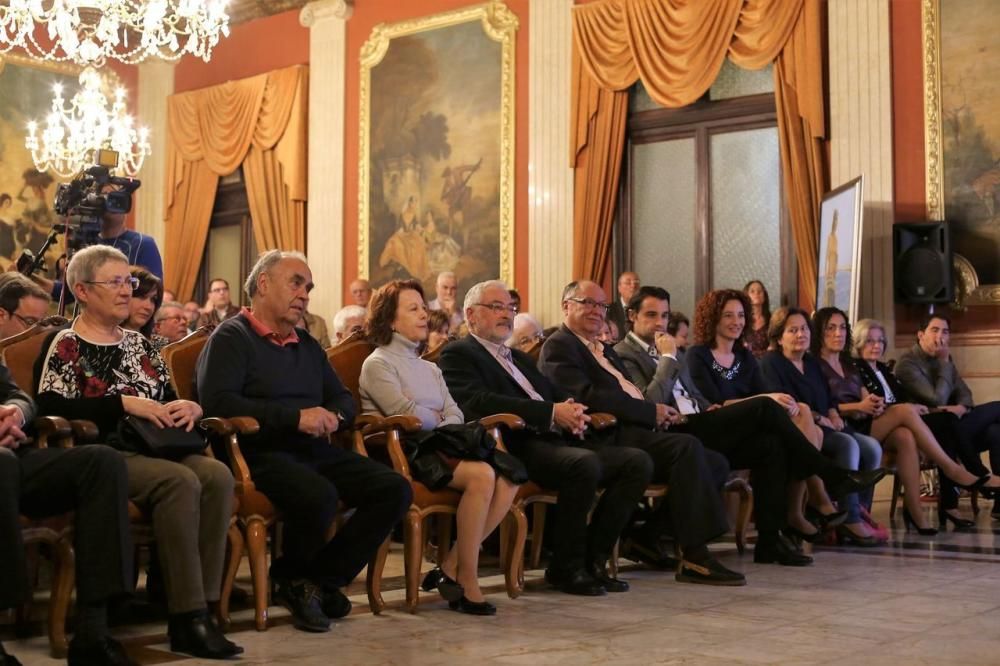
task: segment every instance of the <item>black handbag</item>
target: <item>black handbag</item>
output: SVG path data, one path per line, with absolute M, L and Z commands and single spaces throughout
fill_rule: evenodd
M 177 461 L 189 455 L 202 453 L 207 446 L 205 436 L 196 428 L 190 431 L 177 427 L 159 427 L 151 421 L 132 415 L 127 415 L 119 421 L 117 436 L 125 448 L 148 456 Z
M 505 451 L 496 449 L 496 442 L 480 423 L 469 424 L 453 424 L 442 426 L 421 434 L 413 440 L 417 443 L 417 452 L 413 458 L 419 464 L 424 461 L 427 467 L 436 467 L 438 463 L 421 453 L 432 451 L 453 458 L 487 462 L 501 475 L 517 485 L 528 481 L 528 474 L 522 461 Z M 449 470 L 448 479 L 440 487 L 451 481 Z M 426 472 L 435 472 L 429 468 Z

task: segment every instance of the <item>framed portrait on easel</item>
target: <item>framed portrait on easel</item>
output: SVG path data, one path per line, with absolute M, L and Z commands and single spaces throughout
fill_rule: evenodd
M 863 176 L 859 176 L 824 195 L 821 203 L 818 271 L 817 282 L 816 307 L 836 307 L 846 312 L 851 321 L 856 321 L 859 298 L 861 248 L 863 235 Z

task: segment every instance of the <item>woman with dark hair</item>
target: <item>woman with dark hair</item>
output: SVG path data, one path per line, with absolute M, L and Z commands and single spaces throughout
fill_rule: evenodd
M 433 310 L 428 313 L 428 335 L 426 343 L 423 347 L 422 353 L 427 353 L 435 350 L 450 339 L 450 319 L 449 314 L 441 310 Z
M 138 287 L 132 291 L 132 295 L 129 304 L 129 316 L 122 324 L 123 328 L 140 332 L 148 339 L 154 342 L 158 349 L 163 347 L 167 342 L 165 338 L 156 335 L 161 340 L 154 340 L 153 332 L 154 324 L 154 315 L 161 305 L 163 296 L 163 285 L 159 278 L 146 269 L 140 266 L 130 266 L 130 275 L 138 280 Z
M 428 313 L 421 284 L 415 280 L 393 280 L 377 290 L 371 299 L 366 331 L 370 341 L 379 346 L 363 363 L 360 379 L 360 391 L 363 412 L 386 415 L 415 415 L 421 420 L 423 432 L 442 426 L 462 424 L 465 418 L 448 391 L 440 370 L 436 365 L 419 358 L 417 351 L 428 335 Z M 416 456 L 439 456 L 452 471 L 447 486 L 463 493 L 457 511 L 457 543 L 422 582 L 425 590 L 437 588 L 452 609 L 476 615 L 494 615 L 497 607 L 485 600 L 478 581 L 478 561 L 481 542 L 495 530 L 507 513 L 517 491 L 517 485 L 500 476 L 489 462 L 449 458 L 434 451 L 418 451 Z M 431 479 L 415 478 L 435 490 L 439 489 Z M 410 470 L 426 469 L 426 465 L 413 465 Z
M 872 470 L 878 468 L 882 454 L 881 447 L 876 439 L 856 432 L 843 421 L 831 397 L 829 387 L 817 359 L 809 352 L 812 335 L 808 313 L 798 308 L 782 307 L 772 315 L 769 332 L 771 350 L 761 359 L 761 368 L 768 384 L 772 390 L 786 391 L 810 407 L 815 422 L 823 432 L 822 451 L 833 458 L 840 467 L 853 470 Z M 841 498 L 841 507 L 847 511 L 847 519 L 837 529 L 838 539 L 862 546 L 873 546 L 881 543 L 861 517 L 859 496 L 855 493 Z
M 929 412 L 925 406 L 907 402 L 907 394 L 887 365 L 881 362 L 886 340 L 884 327 L 880 322 L 864 318 L 855 325 L 856 338 L 850 346 L 859 375 L 858 400 L 840 407 L 854 410 L 856 427 L 895 447 L 897 454 L 897 472 L 904 487 L 904 521 L 924 535 L 935 534 L 933 528 L 926 528 L 920 501 L 918 451 L 939 467 L 941 483 L 938 520 L 942 530 L 949 520 L 958 528 L 972 527 L 975 523 L 952 514 L 957 507 L 957 495 L 953 485 L 990 489 L 990 475 L 978 478 L 953 460 L 947 452 L 959 449 L 958 416 L 948 412 Z
M 771 314 L 769 300 L 769 295 L 763 283 L 759 280 L 752 280 L 744 286 L 743 291 L 748 297 L 750 302 L 752 315 L 750 325 L 746 334 L 745 344 L 757 359 L 761 358 L 768 349 L 768 328 Z
M 746 327 L 746 313 L 750 311 L 749 299 L 743 292 L 731 289 L 708 292 L 696 306 L 694 332 L 696 344 L 690 347 L 685 356 L 692 377 L 697 387 L 711 403 L 725 405 L 762 395 L 775 401 L 784 408 L 795 425 L 816 448 L 820 447 L 821 437 L 813 422 L 811 409 L 787 393 L 769 393 L 763 376 L 756 360 L 742 342 Z M 847 514 L 837 511 L 829 497 L 821 480 L 814 476 L 805 480 L 789 483 L 788 493 L 786 533 L 811 542 L 817 540 L 822 532 L 806 519 L 801 509 L 808 487 L 810 504 L 818 513 L 821 527 L 833 526 L 844 519 Z

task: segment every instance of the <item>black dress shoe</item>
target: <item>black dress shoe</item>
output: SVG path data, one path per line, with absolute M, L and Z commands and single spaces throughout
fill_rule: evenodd
M 728 569 L 713 558 L 709 557 L 702 562 L 696 563 L 683 559 L 674 578 L 680 582 L 720 586 L 741 586 L 746 585 L 746 580 L 743 574 Z
M 831 484 L 827 485 L 827 489 L 831 498 L 838 499 L 850 494 L 860 492 L 878 483 L 885 475 L 887 471 L 885 468 L 878 468 L 873 470 L 857 471 L 846 471 L 842 477 Z
M 68 666 L 136 666 L 135 662 L 130 659 L 120 643 L 106 636 L 99 640 L 86 643 L 82 643 L 75 638 L 70 642 L 67 659 Z M 15 658 L 12 662 L 0 660 L 0 664 L 10 665 L 12 664 L 21 664 Z
M 464 587 L 456 581 L 447 576 L 440 567 L 436 567 L 426 574 L 421 584 L 421 588 L 425 591 L 430 591 L 437 589 L 439 593 L 445 600 L 450 602 L 457 601 L 464 596 Z
M 613 593 L 625 592 L 629 590 L 629 584 L 625 581 L 611 576 L 604 564 L 593 561 L 587 565 L 587 573 L 608 592 Z
M 331 619 L 339 619 L 348 616 L 352 609 L 352 603 L 349 598 L 345 595 L 341 589 L 335 586 L 322 586 L 322 594 L 321 609 L 324 615 Z
M 565 571 L 550 568 L 545 571 L 545 581 L 552 586 L 564 593 L 582 596 L 603 596 L 606 592 L 605 587 L 583 568 L 579 568 Z
M 276 579 L 277 590 L 275 594 L 275 600 L 291 612 L 294 626 L 299 630 L 317 633 L 329 631 L 330 627 L 330 618 L 322 611 L 322 603 L 323 599 L 322 590 L 314 583 L 305 579 L 300 579 L 292 581 Z
M 487 601 L 477 602 L 473 602 L 469 600 L 463 595 L 458 601 L 449 601 L 449 607 L 453 610 L 473 615 L 486 616 L 495 615 L 497 611 L 496 606 Z
M 625 541 L 621 549 L 621 556 L 634 561 L 641 562 L 655 569 L 667 571 L 675 571 L 680 563 L 680 561 L 662 552 L 660 548 L 633 539 Z
M 17 658 L 12 655 L 9 655 L 5 650 L 1 642 L 0 645 L 0 666 L 22 666 L 21 662 Z
M 774 563 L 785 566 L 807 566 L 813 564 L 813 558 L 805 554 L 799 549 L 786 537 L 779 535 L 774 540 L 758 540 L 754 553 L 754 563 L 770 564 Z
M 217 626 L 209 613 L 205 610 L 192 613 L 187 613 L 170 616 L 168 623 L 168 634 L 170 638 L 170 648 L 172 652 L 180 652 L 207 659 L 224 659 L 244 653 L 243 648 L 228 640 Z

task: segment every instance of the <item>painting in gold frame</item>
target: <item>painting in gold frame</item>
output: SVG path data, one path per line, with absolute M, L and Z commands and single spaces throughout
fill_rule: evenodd
M 518 20 L 500 0 L 422 18 L 376 26 L 362 48 L 360 86 L 359 273 L 376 287 L 394 278 L 418 278 L 431 294 L 436 274 L 452 270 L 458 278 L 460 292 L 479 281 L 498 278 L 512 283 L 514 260 L 513 215 L 514 182 L 515 36 Z
M 1000 101 L 1000 49 L 996 36 L 1000 30 L 1000 15 L 996 11 L 996 0 L 922 0 L 927 215 L 930 220 L 948 220 L 955 257 L 958 299 L 962 305 L 1000 305 L 1000 114 L 995 113 Z
M 2 54 L 0 58 L 0 270 L 7 270 L 24 249 L 39 250 L 56 219 L 52 206 L 58 181 L 56 176 L 35 170 L 30 151 L 25 147 L 26 127 L 30 119 L 42 124 L 50 110 L 53 84 L 61 83 L 70 95 L 77 87 L 80 68 L 74 64 L 43 62 L 15 54 Z M 61 237 L 46 255 L 46 276 L 53 279 L 56 260 L 63 251 Z

